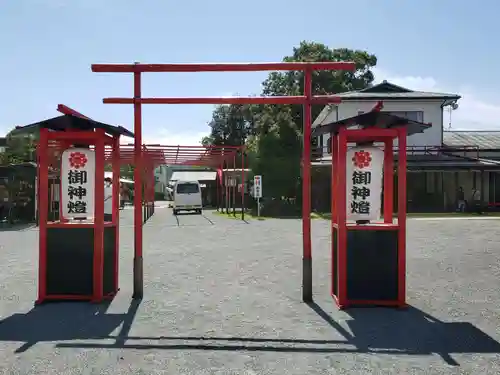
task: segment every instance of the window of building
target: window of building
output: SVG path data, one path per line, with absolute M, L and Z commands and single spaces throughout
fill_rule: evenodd
M 410 120 L 419 122 L 423 122 L 424 120 L 424 115 L 423 111 L 388 111 L 390 114 Z M 364 111 L 358 110 L 356 115 L 361 115 L 365 113 Z
M 313 158 L 317 158 L 322 157 L 323 151 L 322 147 L 323 145 L 323 137 L 321 136 L 319 137 L 313 137 L 311 140 L 311 146 L 312 156 Z

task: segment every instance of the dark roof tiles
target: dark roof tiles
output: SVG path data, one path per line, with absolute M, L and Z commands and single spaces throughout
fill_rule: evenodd
M 324 134 L 332 133 L 336 134 L 341 127 L 352 128 L 358 126 L 362 128 L 393 128 L 402 126 L 406 126 L 408 135 L 419 133 L 421 133 L 432 125 L 410 120 L 384 112 L 376 111 L 372 111 L 335 122 L 318 126 L 313 129 L 312 138 Z
M 74 129 L 83 130 L 103 129 L 107 133 L 111 135 L 121 135 L 129 137 L 134 137 L 134 134 L 125 128 L 118 126 L 111 125 L 73 115 L 67 114 L 52 118 L 28 125 L 16 127 L 10 134 L 18 134 L 32 131 L 37 128 L 44 128 L 56 131 L 61 131 Z

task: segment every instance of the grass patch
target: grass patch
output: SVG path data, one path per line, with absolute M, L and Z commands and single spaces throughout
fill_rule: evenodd
M 300 219 L 303 217 L 301 216 L 285 216 L 281 217 L 277 216 L 278 217 L 264 216 L 259 216 L 246 212 L 245 214 L 245 218 L 249 218 L 257 220 L 276 219 Z M 235 217 L 231 212 L 228 214 L 224 212 L 217 211 L 213 211 L 213 214 L 231 219 L 236 219 L 240 220 L 241 218 L 241 213 L 237 212 Z M 315 213 L 311 213 L 311 219 L 326 219 L 330 217 L 330 214 L 326 214 L 329 216 L 324 218 L 323 214 Z
M 446 212 L 444 213 L 408 213 L 406 218 L 428 218 L 451 217 L 500 217 L 500 212 L 485 212 L 480 215 L 473 213 Z M 276 219 L 301 219 L 303 216 L 291 216 L 279 217 L 261 216 L 259 217 L 250 213 L 245 213 L 245 218 L 249 218 L 257 220 Z M 213 214 L 231 219 L 241 220 L 241 212 L 237 212 L 235 217 L 231 212 L 228 214 L 224 212 L 213 211 Z M 331 213 L 326 213 L 312 212 L 311 215 L 311 219 L 331 220 Z M 397 214 L 393 216 L 397 219 Z
M 326 214 L 329 216 L 327 217 L 325 217 L 325 214 L 314 212 L 312 212 L 311 215 L 311 219 L 328 219 L 332 216 L 330 214 Z
M 236 214 L 234 216 L 232 212 L 229 213 L 217 211 L 213 211 L 213 214 L 219 216 L 224 217 L 229 219 L 240 220 L 241 220 L 241 212 L 236 212 Z M 246 212 L 245 213 L 244 217 L 247 218 L 249 218 L 257 220 L 265 220 L 265 218 L 263 217 L 258 217 Z
M 477 213 L 473 213 L 465 212 L 467 213 L 455 212 L 446 212 L 444 213 L 408 213 L 407 216 L 409 218 L 420 218 L 420 217 L 424 218 L 429 217 L 427 218 L 448 217 L 479 217 L 483 216 L 488 217 L 500 217 L 500 212 L 485 212 L 479 216 Z M 312 213 L 317 217 L 326 220 L 331 220 L 331 213 Z M 397 218 L 397 214 L 395 214 L 394 217 Z
M 311 216 L 315 215 L 315 218 L 317 218 L 325 220 L 330 220 L 332 215 L 330 214 L 332 213 L 323 213 L 314 212 Z
M 466 212 L 467 213 L 457 212 L 448 212 L 444 213 L 411 213 L 406 216 L 411 217 L 417 217 L 415 218 L 422 217 L 476 217 L 481 216 L 500 217 L 500 212 L 485 212 L 481 214 Z

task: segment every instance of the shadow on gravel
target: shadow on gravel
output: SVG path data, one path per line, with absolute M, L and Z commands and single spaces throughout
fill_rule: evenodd
M 20 342 L 24 343 L 16 350 L 16 354 L 24 352 L 39 342 L 64 341 L 98 339 L 106 338 L 121 325 L 121 332 L 116 338 L 116 344 L 125 341 L 141 301 L 132 300 L 127 312 L 123 314 L 106 313 L 110 303 L 96 304 L 81 302 L 54 302 L 36 306 L 26 314 L 15 314 L 0 321 L 0 341 Z
M 377 308 L 351 309 L 345 312 L 353 319 L 345 321 L 349 329 L 343 327 L 315 303 L 308 304 L 321 318 L 345 338 L 341 340 L 321 340 L 251 337 L 167 336 L 129 336 L 130 330 L 141 302 L 133 300 L 126 313 L 120 314 L 107 313 L 108 305 L 96 305 L 85 303 L 55 303 L 39 306 L 24 314 L 15 314 L 0 322 L 0 341 L 23 342 L 16 352 L 24 352 L 37 343 L 42 342 L 56 342 L 57 348 L 129 349 L 160 350 L 245 351 L 249 352 L 362 353 L 400 355 L 426 355 L 439 354 L 449 365 L 459 365 L 450 355 L 454 353 L 491 354 L 500 354 L 500 344 L 481 330 L 466 322 L 443 322 L 415 308 L 400 310 Z M 120 327 L 119 333 L 115 335 L 111 334 Z M 143 343 L 132 343 L 128 341 L 143 341 Z M 92 342 L 70 342 L 83 340 Z M 153 341 L 156 343 L 144 343 L 144 341 Z
M 449 365 L 460 366 L 450 355 L 467 353 L 476 354 L 500 354 L 500 343 L 468 322 L 444 322 L 418 309 L 412 307 L 402 310 L 387 308 L 352 308 L 345 311 L 352 319 L 346 321 L 352 335 L 342 328 L 318 305 L 313 302 L 308 305 L 330 325 L 344 335 L 348 341 L 362 352 L 379 352 L 383 350 L 392 349 L 402 354 L 425 355 L 438 354 Z

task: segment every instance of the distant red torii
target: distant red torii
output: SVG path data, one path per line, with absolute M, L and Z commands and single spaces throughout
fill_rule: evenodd
M 224 162 L 228 163 L 234 159 L 244 146 L 180 146 L 152 144 L 150 145 L 143 145 L 143 156 L 149 164 L 156 166 L 164 164 L 183 165 L 195 165 L 211 167 L 215 169 L 221 168 Z M 123 164 L 135 164 L 134 159 L 134 144 L 122 145 L 120 147 L 120 159 Z M 63 104 L 58 104 L 57 109 L 60 113 L 81 117 L 87 119 L 92 119 L 69 107 Z M 106 149 L 106 160 L 111 161 L 111 149 Z

